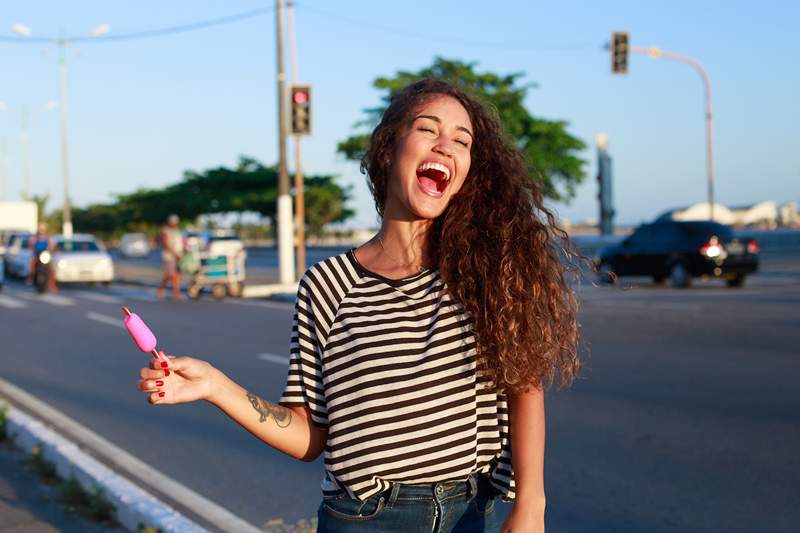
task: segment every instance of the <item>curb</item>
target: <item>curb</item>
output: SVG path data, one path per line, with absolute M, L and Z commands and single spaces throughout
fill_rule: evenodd
M 16 445 L 27 451 L 39 447 L 44 458 L 54 464 L 57 474 L 63 479 L 75 478 L 81 486 L 100 488 L 104 497 L 115 507 L 115 519 L 128 531 L 138 531 L 144 526 L 154 527 L 166 532 L 204 532 L 208 531 L 193 522 L 81 451 L 75 444 L 65 439 L 48 428 L 41 422 L 9 406 L 6 423 L 8 436 Z
M 141 478 L 136 473 L 143 473 L 156 481 L 176 503 L 201 518 L 215 530 L 254 533 L 261 530 L 211 501 L 164 475 L 154 471 L 149 466 L 51 406 L 39 400 L 0 377 L 0 398 L 8 407 L 6 418 L 6 431 L 9 438 L 18 446 L 27 451 L 39 446 L 43 458 L 53 463 L 59 476 L 64 480 L 73 477 L 85 488 L 95 487 L 101 489 L 104 496 L 116 509 L 116 519 L 126 529 L 137 533 L 143 525 L 155 528 L 163 532 L 181 532 L 192 533 L 209 531 L 135 483 L 91 456 L 88 452 L 107 459 L 115 468 L 134 478 Z M 34 415 L 47 421 L 43 422 L 14 406 L 21 406 Z M 70 435 L 71 440 L 56 432 L 52 427 Z

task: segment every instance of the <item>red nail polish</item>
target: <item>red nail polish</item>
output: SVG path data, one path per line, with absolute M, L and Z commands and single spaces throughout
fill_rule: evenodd
M 159 398 L 160 397 L 164 397 L 165 396 L 165 392 L 162 391 L 158 393 Z
M 168 366 L 168 362 L 164 361 L 161 362 L 161 367 L 163 368 L 167 368 Z
M 166 369 L 164 371 L 164 376 L 166 377 L 170 375 L 170 370 Z
M 164 382 L 161 380 L 157 380 L 156 383 L 157 387 L 158 385 L 159 387 L 164 385 Z

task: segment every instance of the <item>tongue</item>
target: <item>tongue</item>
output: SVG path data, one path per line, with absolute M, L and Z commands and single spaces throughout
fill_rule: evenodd
M 418 181 L 422 189 L 426 192 L 438 194 L 440 192 L 438 189 L 438 185 L 436 181 L 432 179 L 425 176 L 418 176 Z

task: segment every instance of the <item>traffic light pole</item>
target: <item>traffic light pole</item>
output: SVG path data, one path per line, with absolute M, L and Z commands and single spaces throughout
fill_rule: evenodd
M 633 46 L 629 49 L 633 53 L 644 54 L 652 58 L 657 59 L 661 58 L 684 63 L 691 65 L 701 75 L 704 85 L 706 129 L 706 163 L 708 183 L 708 191 L 709 215 L 710 220 L 714 221 L 714 186 L 713 163 L 713 128 L 711 83 L 708 74 L 699 62 L 695 59 L 691 57 L 667 52 L 655 47 L 644 47 Z
M 293 239 L 293 230 L 292 209 L 286 158 L 287 110 L 283 53 L 283 34 L 282 30 L 283 0 L 276 0 L 277 69 L 279 122 L 279 151 L 278 184 L 277 220 L 279 259 L 280 283 L 287 285 L 295 282 Z
M 304 179 L 302 167 L 301 146 L 301 135 L 297 134 L 294 136 L 295 158 L 295 224 L 297 235 L 297 275 L 302 276 L 306 268 L 304 196 Z M 287 0 L 287 21 L 289 37 L 291 70 L 292 84 L 297 83 L 296 35 L 294 28 L 294 4 L 293 0 Z

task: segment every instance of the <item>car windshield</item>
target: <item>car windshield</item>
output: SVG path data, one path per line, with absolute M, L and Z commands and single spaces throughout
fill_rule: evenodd
M 90 252 L 99 251 L 99 248 L 96 242 L 80 240 L 81 241 L 57 241 L 56 246 L 57 250 L 63 252 Z
M 682 224 L 686 234 L 692 237 L 705 238 L 712 235 L 716 235 L 721 238 L 726 239 L 731 239 L 733 235 L 731 228 L 721 224 L 710 222 L 695 222 Z

